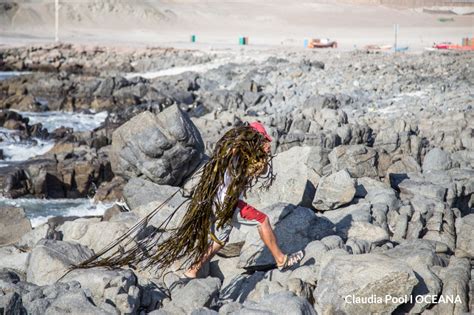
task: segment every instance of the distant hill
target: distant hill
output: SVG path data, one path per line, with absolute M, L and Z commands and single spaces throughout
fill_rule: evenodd
M 60 20 L 62 28 L 103 28 L 124 29 L 140 25 L 140 27 L 151 27 L 163 21 L 169 20 L 173 16 L 168 16 L 159 10 L 147 0 L 76 0 L 74 1 L 60 1 Z M 55 5 L 54 0 L 20 0 L 16 1 L 10 1 L 0 4 L 0 25 L 8 30 L 14 30 L 19 28 L 26 29 L 30 28 L 38 31 L 48 29 L 54 26 L 55 16 Z
M 61 36 L 71 39 L 83 36 L 90 37 L 109 36 L 112 32 L 122 40 L 126 40 L 141 36 L 151 40 L 174 41 L 186 41 L 189 34 L 205 34 L 219 37 L 226 40 L 245 34 L 265 38 L 269 35 L 275 39 L 311 36 L 336 36 L 339 30 L 344 30 L 343 34 L 348 37 L 361 36 L 369 31 L 379 32 L 375 38 L 384 39 L 391 34 L 393 24 L 397 23 L 404 27 L 435 27 L 439 33 L 439 28 L 453 28 L 449 38 L 472 35 L 472 21 L 469 16 L 462 15 L 474 12 L 473 3 L 469 0 L 299 0 L 295 1 L 281 0 L 59 0 L 60 6 L 59 15 Z M 55 0 L 0 0 L 0 33 L 14 37 L 18 35 L 25 37 L 50 37 L 54 34 L 55 16 Z M 445 14 L 460 14 L 454 18 L 445 23 L 439 22 L 437 17 L 426 13 Z M 356 34 L 350 35 L 349 30 L 357 30 Z M 125 33 L 129 38 L 123 37 Z

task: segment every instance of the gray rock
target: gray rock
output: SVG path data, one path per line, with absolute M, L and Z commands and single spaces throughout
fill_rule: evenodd
M 4 268 L 0 269 L 0 288 L 4 288 L 10 284 L 14 284 L 20 281 L 20 276 L 11 269 L 7 269 Z
M 454 252 L 455 246 L 456 236 L 455 221 L 455 217 L 453 209 L 449 208 L 446 204 L 439 203 L 435 203 L 434 207 L 431 208 L 429 213 L 426 217 L 426 224 L 423 226 L 426 231 L 424 235 L 423 234 L 423 239 L 431 240 L 441 242 L 445 244 Z
M 38 226 L 33 229 L 22 236 L 22 238 L 17 242 L 18 246 L 30 248 L 33 248 L 38 242 L 40 240 L 47 237 L 49 227 L 47 223 Z
M 247 314 L 267 314 L 271 315 L 284 314 L 302 314 L 315 315 L 316 313 L 312 306 L 306 299 L 295 296 L 293 292 L 285 291 L 267 295 L 258 303 L 249 301 L 245 302 L 243 308 L 231 314 L 238 314 L 242 315 Z
M 140 308 L 145 310 L 148 312 L 155 310 L 160 307 L 165 299 L 168 299 L 168 296 L 165 290 L 157 285 L 150 281 L 144 283 L 143 280 L 140 284 L 141 292 Z
M 313 228 L 317 219 L 313 211 L 309 209 L 301 207 L 295 207 L 291 205 L 277 204 L 263 210 L 268 215 L 272 218 L 278 218 L 269 221 L 273 224 L 273 228 L 278 241 L 279 245 L 283 252 L 290 253 L 304 249 L 307 244 L 315 238 L 317 231 Z M 257 268 L 275 264 L 274 258 L 261 240 L 257 229 L 255 228 L 247 234 L 245 243 L 242 249 L 238 266 L 242 268 Z
M 307 207 L 311 207 L 314 196 L 320 177 L 316 170 L 318 162 L 313 162 L 313 155 L 318 154 L 318 148 L 308 147 L 294 147 L 289 150 L 278 154 L 273 160 L 273 171 L 276 175 L 276 178 L 269 190 L 263 191 L 254 189 L 247 194 L 247 202 L 257 208 L 263 208 L 271 205 L 277 202 L 283 202 Z M 277 200 L 274 199 L 277 195 Z
M 381 148 L 390 153 L 394 152 L 399 146 L 400 143 L 399 134 L 392 129 L 393 128 L 387 128 L 389 129 L 384 129 L 377 133 L 376 138 L 375 136 L 374 146 L 377 147 Z
M 323 109 L 316 111 L 314 116 L 314 120 L 321 126 L 325 129 L 334 130 L 344 124 L 347 124 L 347 114 L 342 110 L 333 109 L 327 108 L 323 108 Z
M 388 168 L 385 175 L 389 177 L 392 174 L 400 174 L 413 173 L 417 173 L 421 172 L 421 168 L 418 163 L 413 157 L 409 156 L 403 156 L 398 160 L 388 167 Z
M 246 269 L 239 268 L 238 265 L 239 259 L 239 255 L 235 256 L 237 257 L 227 258 L 217 256 L 212 259 L 210 263 L 210 276 L 213 277 L 218 278 L 223 282 L 223 286 L 227 285 L 228 280 L 229 280 L 240 274 L 244 273 Z
M 468 259 L 464 258 L 459 258 L 452 256 L 446 269 L 442 272 L 441 277 L 443 284 L 443 288 L 441 294 L 438 299 L 438 303 L 434 305 L 432 312 L 437 315 L 448 314 L 465 314 L 469 312 L 468 293 L 471 266 Z
M 254 289 L 250 293 L 246 300 L 246 302 L 252 301 L 253 302 L 259 302 L 267 295 L 287 291 L 286 286 L 279 281 L 274 279 L 273 278 L 271 282 L 269 279 L 263 279 L 263 280 L 257 283 Z
M 193 171 L 203 158 L 204 146 L 199 132 L 186 114 L 181 111 L 178 106 L 171 106 L 157 115 L 147 112 L 141 113 L 114 131 L 110 156 L 113 171 L 117 175 L 121 175 L 126 178 L 136 177 L 142 175 L 154 182 L 159 184 L 178 185 Z
M 41 240 L 33 250 L 32 250 L 27 271 L 27 281 L 40 285 L 52 284 L 61 277 L 72 264 L 77 264 L 91 257 L 93 253 L 91 250 L 81 245 L 62 241 L 45 240 Z
M 390 185 L 387 184 L 378 180 L 368 177 L 360 177 L 362 178 L 357 178 L 356 192 L 355 197 L 360 198 L 364 198 L 370 192 L 374 191 L 378 191 L 386 189 L 390 189 Z
M 368 253 L 372 251 L 372 249 L 376 249 L 376 243 L 372 243 L 368 241 L 362 239 L 354 238 L 348 238 L 345 245 L 345 250 L 349 253 L 356 255 L 361 254 Z
M 201 308 L 199 308 L 192 311 L 191 314 L 192 315 L 216 315 L 220 314 L 216 311 L 209 309 L 205 307 Z
M 464 151 L 457 151 L 451 154 L 452 166 L 457 168 L 472 169 L 474 168 L 474 149 L 469 150 L 471 151 L 462 150 Z M 473 143 L 474 145 L 474 141 L 473 139 Z
M 148 203 L 158 201 L 163 202 L 167 199 L 174 193 L 179 189 L 176 187 L 165 185 L 159 185 L 152 182 L 146 179 L 140 178 L 131 178 L 124 187 L 123 195 L 129 207 L 133 210 L 140 206 L 148 204 Z M 172 206 L 177 206 L 184 200 L 180 191 L 169 203 Z
M 414 241 L 404 243 L 390 250 L 384 252 L 383 254 L 395 259 L 401 260 L 408 264 L 414 271 L 418 280 L 418 284 L 413 289 L 412 295 L 415 300 L 418 295 L 420 300 L 415 303 L 408 303 L 398 310 L 405 312 L 416 313 L 420 313 L 430 306 L 429 299 L 432 296 L 437 296 L 441 291 L 442 283 L 438 276 L 432 271 L 432 266 L 444 266 L 445 263 L 443 259 L 436 254 L 436 243 L 422 240 L 416 240 Z
M 30 254 L 29 252 L 24 252 L 13 246 L 4 246 L 0 248 L 0 268 L 7 268 L 12 269 L 21 273 L 26 273 L 27 268 L 28 264 L 28 261 Z
M 222 285 L 220 292 L 220 299 L 227 301 L 236 301 L 242 303 L 246 300 L 248 296 L 260 281 L 265 277 L 265 273 L 258 271 L 250 275 L 246 274 L 240 274 L 233 277 L 229 279 L 225 279 Z
M 401 199 L 410 199 L 416 196 L 422 196 L 435 199 L 442 201 L 445 201 L 447 189 L 443 186 L 434 184 L 428 181 L 419 180 L 405 179 L 399 183 L 397 187 L 400 191 L 400 195 Z
M 45 315 L 58 315 L 63 314 L 80 315 L 84 314 L 97 315 L 109 315 L 112 314 L 99 308 L 95 306 L 90 302 L 86 296 L 83 291 L 75 291 L 77 292 L 72 292 L 61 295 L 58 299 L 54 300 L 51 304 L 46 310 Z
M 131 270 L 124 270 L 118 269 L 110 270 L 102 268 L 93 268 L 89 269 L 76 269 L 67 274 L 61 281 L 65 283 L 67 282 L 76 281 L 80 283 L 82 288 L 89 290 L 94 301 L 97 304 L 104 300 L 110 300 L 123 312 L 135 309 L 133 306 L 138 304 L 137 297 L 134 297 L 133 294 L 137 284 L 137 278 Z M 121 294 L 127 295 L 126 301 L 123 301 Z
M 13 293 L 8 293 L 2 296 L 0 296 L 0 313 L 3 314 L 19 315 L 24 314 L 21 296 L 17 293 L 15 292 L 11 292 Z
M 118 222 L 106 221 L 98 222 L 94 219 L 78 219 L 76 220 L 66 222 L 57 230 L 63 232 L 63 241 L 74 242 L 86 246 L 96 252 L 100 251 L 128 231 L 131 226 L 132 226 L 137 222 Z
M 321 276 L 313 296 L 316 302 L 315 308 L 318 313 L 333 312 L 342 312 L 350 314 L 389 313 L 396 309 L 403 301 L 390 301 L 386 304 L 384 299 L 387 294 L 394 298 L 402 298 L 409 297 L 413 288 L 418 282 L 415 275 L 409 266 L 400 260 L 394 260 L 378 254 L 364 254 L 360 255 L 351 255 L 335 256 L 321 269 Z M 374 295 L 382 299 L 380 303 L 355 303 L 351 301 L 355 298 L 367 298 Z
M 314 227 L 319 230 L 319 235 L 328 236 L 329 235 L 335 234 L 339 236 L 343 239 L 347 239 L 348 231 L 354 222 L 371 222 L 371 205 L 362 199 L 360 199 L 357 203 L 331 211 L 327 211 L 317 214 L 318 222 L 319 227 Z
M 220 280 L 217 278 L 211 278 L 209 277 L 204 279 L 196 279 L 191 281 L 183 287 L 172 292 L 172 301 L 164 306 L 162 310 L 172 313 L 190 313 L 194 310 L 201 307 L 212 307 L 217 300 L 219 294 L 220 284 Z
M 317 188 L 315 196 L 312 205 L 318 210 L 333 210 L 351 202 L 353 199 L 356 191 L 355 186 L 355 181 L 345 169 L 322 178 Z
M 157 228 L 161 226 L 163 229 L 163 224 L 170 215 L 177 209 L 178 205 L 185 201 L 185 198 L 178 194 L 172 198 L 169 202 L 162 206 L 160 210 L 150 219 L 149 224 Z M 157 200 L 140 206 L 132 210 L 136 214 L 141 218 L 143 218 L 162 205 L 165 200 L 158 197 L 157 196 Z M 186 213 L 188 203 L 186 203 L 178 209 L 172 218 L 167 225 L 167 229 L 177 228 L 182 219 Z M 168 195 L 166 198 L 170 196 Z
M 370 244 L 371 243 L 380 243 L 389 240 L 389 236 L 388 232 L 384 229 L 380 227 L 367 222 L 353 222 L 352 226 L 348 229 L 348 237 L 353 239 L 366 241 Z
M 432 171 L 437 170 L 447 170 L 452 167 L 452 163 L 450 155 L 448 152 L 446 152 L 439 148 L 434 148 L 427 153 L 424 158 L 422 166 L 424 172 Z
M 329 156 L 333 172 L 336 172 L 346 168 L 353 178 L 367 177 L 377 177 L 378 175 L 376 162 L 377 160 L 377 152 L 372 148 L 361 145 L 341 145 L 333 149 Z
M 305 254 L 301 263 L 302 266 L 311 265 L 311 264 L 318 265 L 321 263 L 321 259 L 325 252 L 327 252 L 329 249 L 322 241 L 316 240 L 309 243 L 305 246 L 304 252 Z
M 2 218 L 0 221 L 0 246 L 14 243 L 20 239 L 21 237 L 32 229 L 30 221 L 26 216 L 24 211 L 22 208 L 12 207 L 0 207 L 0 217 Z
M 456 244 L 456 252 L 455 250 L 456 257 L 461 257 L 474 258 L 474 213 L 469 215 L 465 216 L 456 220 L 456 229 L 457 233 Z

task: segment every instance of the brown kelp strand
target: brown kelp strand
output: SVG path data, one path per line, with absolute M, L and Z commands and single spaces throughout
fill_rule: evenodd
M 178 210 L 184 203 L 175 209 L 153 232 L 140 238 L 152 218 L 176 193 L 171 196 L 163 203 L 118 239 L 92 257 L 73 268 L 108 267 L 114 268 L 124 266 L 136 267 L 141 263 L 140 268 L 153 268 L 162 272 L 178 260 L 182 263 L 181 267 L 193 264 L 199 261 L 204 253 L 208 251 L 210 245 L 209 236 L 212 224 L 219 228 L 231 221 L 240 196 L 254 186 L 261 177 L 260 188 L 269 188 L 274 178 L 271 166 L 272 156 L 264 151 L 265 138 L 251 127 L 244 125 L 230 130 L 217 142 L 212 157 L 203 167 L 201 177 L 192 194 L 191 198 L 187 204 L 187 210 L 179 225 L 176 229 L 166 229 L 169 223 Z M 224 184 L 226 173 L 231 179 L 223 202 L 218 201 L 216 197 L 218 190 Z M 168 232 L 167 239 L 163 240 L 164 231 Z

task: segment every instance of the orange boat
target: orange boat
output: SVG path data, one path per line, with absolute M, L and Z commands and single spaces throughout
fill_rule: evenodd
M 307 47 L 310 48 L 337 48 L 337 43 L 338 42 L 327 39 L 311 39 L 309 42 Z
M 456 45 L 448 42 L 444 43 L 436 44 L 433 45 L 433 48 L 438 49 L 454 50 L 469 51 L 474 51 L 474 38 L 468 39 L 470 38 L 463 38 L 462 43 L 462 45 Z

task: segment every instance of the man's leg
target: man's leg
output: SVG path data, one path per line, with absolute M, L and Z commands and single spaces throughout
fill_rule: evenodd
M 264 221 L 258 225 L 259 234 L 261 238 L 264 243 L 269 249 L 275 260 L 278 265 L 282 265 L 285 261 L 285 256 L 279 247 L 277 243 L 276 237 L 274 233 L 268 218 L 267 216 Z
M 240 217 L 241 218 L 237 217 L 237 222 L 240 224 L 247 224 L 252 223 L 258 224 L 258 228 L 259 234 L 261 238 L 264 243 L 269 249 L 275 260 L 278 266 L 279 266 L 285 263 L 286 255 L 283 253 L 278 245 L 276 237 L 270 223 L 269 219 L 266 214 L 257 210 L 243 201 L 239 200 L 238 206 Z
M 200 261 L 190 267 L 184 274 L 186 277 L 191 278 L 196 278 L 197 274 L 204 264 L 214 256 L 223 246 L 213 241 L 207 252 L 202 257 Z

